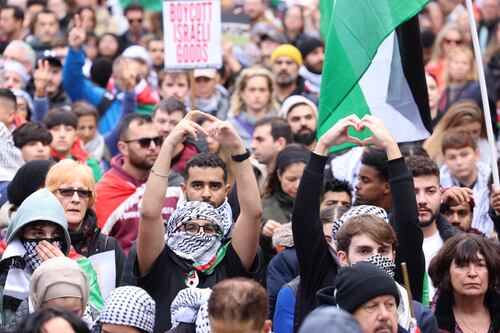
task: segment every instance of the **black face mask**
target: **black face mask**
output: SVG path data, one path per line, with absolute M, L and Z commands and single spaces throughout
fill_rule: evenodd
M 45 238 L 30 239 L 22 237 L 20 237 L 20 240 L 26 250 L 26 252 L 23 257 L 25 261 L 27 266 L 31 268 L 33 271 L 42 263 L 36 251 L 36 247 L 44 240 L 52 244 L 56 242 L 55 246 L 62 250 L 63 237 Z

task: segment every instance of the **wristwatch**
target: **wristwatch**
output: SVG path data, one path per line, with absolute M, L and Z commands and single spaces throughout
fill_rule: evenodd
M 247 159 L 251 156 L 249 149 L 246 149 L 246 152 L 241 154 L 235 155 L 231 155 L 232 160 L 235 162 L 241 162 Z

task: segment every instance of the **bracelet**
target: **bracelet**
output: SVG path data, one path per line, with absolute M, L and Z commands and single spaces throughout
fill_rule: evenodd
M 151 167 L 151 171 L 154 175 L 164 178 L 168 178 L 168 174 L 166 175 L 161 174 L 157 172 L 152 168 Z
M 251 155 L 251 154 L 249 150 L 250 149 L 246 149 L 245 153 L 244 153 L 237 155 L 231 155 L 232 161 L 237 162 L 242 162 L 249 158 Z

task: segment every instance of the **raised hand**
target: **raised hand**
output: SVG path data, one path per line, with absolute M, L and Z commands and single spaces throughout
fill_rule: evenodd
M 342 144 L 346 142 L 351 142 L 357 145 L 362 145 L 362 142 L 358 138 L 352 137 L 348 134 L 348 128 L 351 127 L 358 131 L 360 130 L 360 119 L 354 114 L 339 120 L 336 124 L 320 137 L 316 146 L 314 152 L 320 155 L 326 155 L 329 149 L 333 146 Z
M 374 148 L 379 149 L 386 151 L 389 160 L 398 158 L 402 156 L 399 149 L 397 143 L 390 133 L 381 119 L 374 117 L 370 115 L 365 115 L 361 120 L 359 124 L 360 131 L 367 128 L 371 131 L 372 135 L 371 137 L 365 138 L 362 142 L 363 145 L 373 145 Z
M 171 147 L 175 147 L 184 141 L 187 137 L 191 136 L 193 139 L 198 140 L 198 134 L 200 133 L 205 136 L 209 135 L 207 131 L 200 126 L 196 121 L 198 118 L 202 117 L 211 116 L 203 112 L 195 110 L 196 111 L 191 111 L 176 125 L 172 131 L 165 140 L 163 144 Z
M 491 207 L 494 211 L 496 215 L 500 215 L 500 189 L 495 188 L 495 186 L 493 183 L 490 198 L 490 203 Z
M 46 94 L 46 89 L 48 80 L 50 73 L 50 66 L 48 61 L 46 60 L 44 61 L 40 59 L 38 61 L 38 68 L 34 70 L 33 75 L 33 79 L 35 87 L 35 95 L 39 97 L 44 97 Z
M 84 42 L 86 37 L 86 33 L 81 20 L 80 16 L 76 13 L 74 16 L 74 26 L 71 30 L 68 35 L 68 39 L 69 45 L 72 49 L 76 51 L 80 50 L 80 49 Z
M 242 153 L 245 151 L 245 147 L 243 141 L 234 128 L 228 121 L 222 121 L 210 115 L 210 119 L 212 122 L 208 130 L 209 135 L 215 140 L 219 142 L 223 146 L 227 148 L 232 155 Z
M 120 66 L 122 70 L 121 76 L 125 86 L 125 90 L 132 93 L 139 80 L 139 71 L 138 66 L 135 60 L 124 58 Z

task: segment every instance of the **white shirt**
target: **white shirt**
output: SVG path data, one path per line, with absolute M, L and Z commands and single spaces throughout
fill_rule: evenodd
M 423 244 L 422 246 L 425 258 L 425 263 L 426 273 L 428 270 L 429 264 L 433 257 L 434 257 L 444 244 L 444 242 L 440 235 L 438 231 L 433 235 L 423 239 Z M 432 301 L 435 293 L 436 289 L 433 285 L 431 280 L 429 279 L 428 283 L 429 293 L 429 300 Z

